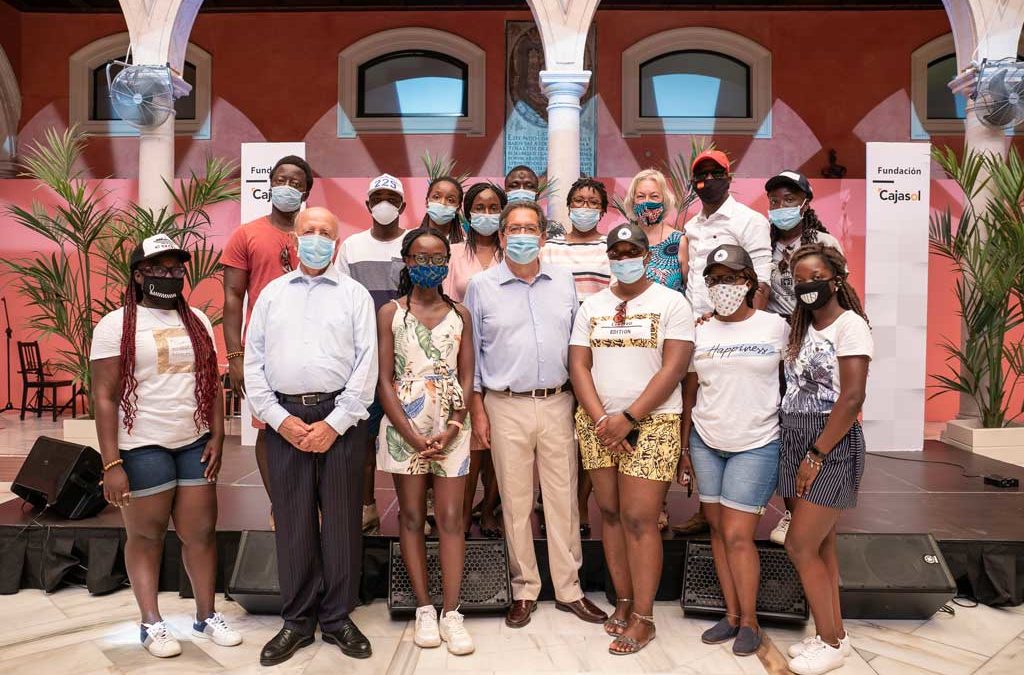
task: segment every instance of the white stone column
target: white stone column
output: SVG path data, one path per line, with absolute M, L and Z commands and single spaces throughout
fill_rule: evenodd
M 185 54 L 191 29 L 203 0 L 119 0 L 130 35 L 133 63 L 140 65 L 168 65 L 177 73 L 183 72 Z M 171 182 L 174 177 L 174 165 L 175 117 L 173 113 L 164 123 L 155 128 L 140 132 L 139 157 L 139 206 L 154 210 L 172 206 L 172 196 L 163 181 Z
M 0 178 L 13 177 L 17 174 L 17 164 L 16 160 L 17 146 L 17 135 L 21 112 L 21 100 L 19 86 L 13 69 L 2 47 L 0 47 Z
M 540 72 L 540 79 L 543 90 L 548 99 L 548 153 L 547 174 L 549 181 L 554 180 L 554 188 L 548 201 L 548 216 L 568 228 L 569 222 L 565 197 L 569 188 L 580 175 L 580 127 L 581 99 L 587 88 L 591 75 L 590 71 L 554 71 L 546 70 Z

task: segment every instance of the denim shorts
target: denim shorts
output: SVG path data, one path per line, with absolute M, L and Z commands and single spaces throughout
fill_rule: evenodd
M 736 510 L 762 515 L 776 487 L 779 471 L 780 442 L 777 438 L 763 446 L 739 452 L 725 452 L 710 448 L 693 428 L 690 435 L 691 460 L 696 476 L 696 485 L 701 502 L 718 503 Z
M 178 487 L 210 484 L 204 475 L 207 466 L 200 460 L 210 438 L 210 434 L 204 434 L 201 438 L 188 445 L 173 450 L 159 446 L 144 446 L 120 452 L 120 457 L 123 461 L 123 467 L 128 477 L 131 497 L 143 497 L 152 495 Z

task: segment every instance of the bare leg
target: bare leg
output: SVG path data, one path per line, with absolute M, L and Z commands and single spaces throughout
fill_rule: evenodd
M 454 610 L 459 606 L 461 584 L 465 554 L 465 542 L 463 525 L 463 505 L 466 477 L 443 478 L 435 476 L 433 482 L 434 495 L 435 519 L 439 530 L 443 595 L 443 612 Z
M 217 508 L 216 485 L 186 486 L 178 488 L 173 508 L 173 518 L 176 532 L 181 542 L 183 559 L 195 596 L 198 622 L 207 619 L 215 610 L 215 592 L 217 561 L 216 536 Z
M 464 532 L 469 533 L 472 528 L 472 509 L 475 498 L 476 490 L 484 458 L 485 451 L 477 450 L 479 451 L 471 451 L 469 472 L 465 484 L 463 516 Z
M 821 554 L 823 544 L 835 526 L 841 511 L 816 505 L 802 499 L 797 499 L 793 511 L 793 518 L 785 543 L 785 547 L 799 574 L 815 624 L 816 630 L 821 639 L 831 645 L 838 644 L 839 625 L 835 622 L 840 610 L 837 606 L 838 590 L 837 577 L 833 578 Z
M 653 604 L 661 574 L 663 561 L 663 543 L 658 527 L 658 520 L 669 483 L 664 481 L 655 481 L 619 474 L 618 481 L 620 504 L 620 515 L 625 537 L 627 558 L 633 586 L 633 612 L 642 616 L 652 616 Z M 623 634 L 636 640 L 642 644 L 649 639 L 654 629 L 652 625 L 644 621 L 633 620 Z
M 125 548 L 125 563 L 131 586 L 141 613 L 143 623 L 151 624 L 161 621 L 158 604 L 159 573 L 164 541 L 176 491 L 172 489 L 149 496 L 131 498 L 128 506 L 121 509 L 127 533 Z
M 417 598 L 417 605 L 421 607 L 432 604 L 428 583 L 424 527 L 426 507 L 426 489 L 427 483 L 425 475 L 393 474 L 399 503 L 399 523 L 401 551 L 413 590 Z
M 754 533 L 761 515 L 720 506 L 720 520 L 727 558 L 740 609 L 740 624 L 757 630 L 756 603 L 759 581 L 759 555 L 754 544 Z
M 579 517 L 581 525 L 589 525 L 589 499 L 593 489 L 590 473 L 585 470 L 584 471 L 582 461 L 579 465 L 578 488 L 579 505 L 578 503 Z
M 730 625 L 739 626 L 741 612 L 738 594 L 729 562 L 726 546 L 722 520 L 724 507 L 716 503 L 702 503 L 701 507 L 709 522 L 714 563 L 720 586 L 726 606 L 726 617 Z
M 836 547 L 836 527 L 834 523 L 832 528 L 820 547 L 819 552 L 829 572 L 833 593 L 834 622 L 837 636 L 841 638 L 845 637 L 845 629 L 842 621 L 839 588 L 840 579 L 838 557 Z
M 501 520 L 497 517 L 496 513 L 500 500 L 498 485 L 495 475 L 493 462 L 490 450 L 485 450 L 481 470 L 484 492 L 480 524 L 481 528 L 485 528 L 497 530 L 501 529 Z
M 616 599 L 633 599 L 633 583 L 627 558 L 627 545 L 620 517 L 620 511 L 617 466 L 587 471 L 591 478 L 595 499 L 601 511 L 602 523 L 602 543 L 607 567 L 615 589 Z M 632 603 L 617 603 L 611 618 L 623 621 L 628 621 L 632 607 Z

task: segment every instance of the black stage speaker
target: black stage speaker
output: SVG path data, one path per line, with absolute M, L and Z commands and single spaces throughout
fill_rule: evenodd
M 467 540 L 460 599 L 461 605 L 460 612 L 467 613 L 507 610 L 511 606 L 512 597 L 505 540 Z M 388 603 L 389 612 L 394 615 L 414 612 L 418 606 L 401 553 L 399 541 L 395 540 L 390 544 Z M 440 607 L 443 601 L 439 547 L 439 541 L 426 541 L 428 588 L 433 604 Z
M 242 531 L 234 568 L 227 589 L 228 595 L 251 614 L 268 614 L 281 615 L 281 602 L 274 531 Z
M 91 517 L 101 512 L 106 506 L 100 481 L 102 476 L 102 457 L 93 448 L 47 437 L 41 435 L 36 441 L 12 484 L 11 491 L 34 506 L 73 520 Z
M 840 595 L 843 617 L 853 619 L 927 619 L 956 595 L 956 585 L 936 542 L 930 534 L 844 534 L 837 537 L 837 546 L 840 570 Z
M 784 621 L 805 621 L 808 617 L 808 608 L 799 577 L 783 548 L 759 543 L 757 547 L 760 557 L 760 582 L 757 600 L 757 613 L 760 618 Z M 687 541 L 682 597 L 680 602 L 685 613 L 724 615 L 726 610 L 714 564 L 710 541 Z

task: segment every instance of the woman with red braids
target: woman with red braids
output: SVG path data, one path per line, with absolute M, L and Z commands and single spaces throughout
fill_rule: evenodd
M 182 293 L 189 255 L 163 233 L 141 241 L 130 257 L 131 278 L 125 293 L 124 307 L 105 315 L 95 327 L 91 352 L 92 380 L 95 418 L 103 462 L 103 490 L 108 502 L 121 509 L 127 533 L 124 562 L 142 617 L 140 636 L 143 646 L 156 657 L 172 657 L 181 653 L 181 646 L 159 614 L 157 598 L 160 564 L 168 521 L 172 517 L 198 608 L 191 636 L 223 646 L 240 645 L 242 638 L 214 608 L 216 565 L 215 529 L 217 517 L 216 481 L 220 468 L 224 435 L 223 398 L 211 325 L 205 314 L 189 306 Z

